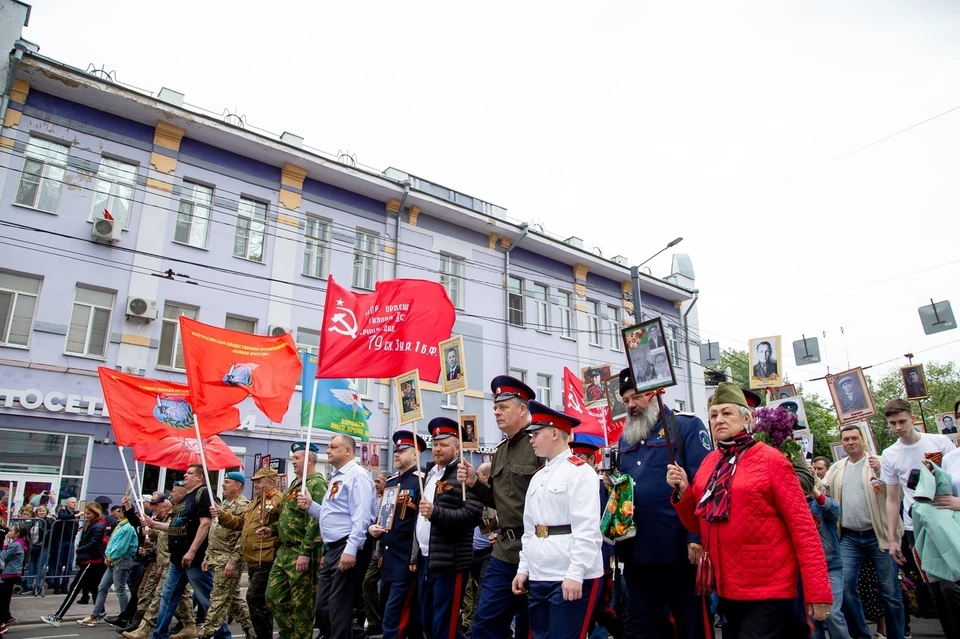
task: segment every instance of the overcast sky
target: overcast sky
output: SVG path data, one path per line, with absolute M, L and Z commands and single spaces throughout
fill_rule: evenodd
M 186 102 L 218 112 L 229 106 L 255 126 L 277 133 L 291 131 L 322 151 L 355 153 L 360 163 L 381 170 L 391 165 L 507 208 L 511 219 L 541 224 L 552 235 L 578 235 L 608 256 L 624 254 L 636 264 L 679 235 L 697 273 L 702 338 L 743 349 L 748 338 L 782 334 L 786 352 L 791 341 L 826 332 L 830 371 L 885 362 L 873 374 L 899 366 L 908 350 L 922 360 L 958 360 L 960 330 L 925 337 L 915 308 L 930 298 L 949 299 L 960 316 L 960 109 L 820 168 L 815 167 L 960 105 L 960 3 L 952 1 L 830 2 L 497 1 L 471 2 L 163 2 L 36 0 L 25 37 L 41 45 L 41 53 L 74 66 L 105 65 L 119 80 L 156 93 L 163 85 L 186 94 Z M 822 376 L 826 366 L 796 367 L 785 351 L 791 382 Z M 651 262 L 655 275 L 669 273 L 669 252 Z

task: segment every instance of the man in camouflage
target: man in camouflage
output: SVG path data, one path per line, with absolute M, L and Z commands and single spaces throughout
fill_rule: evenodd
M 253 475 L 254 491 L 254 500 L 245 511 L 237 515 L 224 511 L 219 511 L 219 524 L 232 530 L 240 531 L 243 559 L 248 571 L 248 585 L 246 599 L 256 639 L 273 639 L 273 618 L 266 604 L 266 591 L 272 566 L 275 558 L 278 541 L 276 536 L 261 540 L 255 531 L 262 526 L 270 527 L 279 517 L 283 495 L 276 488 L 278 474 L 273 468 L 261 468 Z
M 132 631 L 122 632 L 124 639 L 149 639 L 156 624 L 161 602 L 160 596 L 170 562 L 170 555 L 167 541 L 168 535 L 166 531 L 154 530 L 151 533 L 156 535 L 156 561 L 149 575 L 145 576 L 145 580 L 150 576 L 156 580 L 152 593 L 145 593 L 140 601 L 144 606 L 144 613 L 139 627 Z M 193 591 L 189 583 L 184 591 L 175 613 L 184 625 L 183 629 L 169 638 L 171 639 L 191 639 L 196 636 L 195 618 L 192 603 Z M 169 498 L 154 506 L 156 521 L 167 522 L 174 505 Z M 184 491 L 179 491 L 181 498 Z
M 230 615 L 241 625 L 247 639 L 253 638 L 251 618 L 246 602 L 239 594 L 240 580 L 243 569 L 243 560 L 240 547 L 241 532 L 226 528 L 218 522 L 217 517 L 223 512 L 240 515 L 249 507 L 250 503 L 242 493 L 246 478 L 239 472 L 234 471 L 226 473 L 222 488 L 223 500 L 219 507 L 212 505 L 210 512 L 214 520 L 210 533 L 206 558 L 202 565 L 205 570 L 213 570 L 214 579 L 209 608 L 203 625 L 198 632 L 199 639 L 207 639 L 213 636 Z
M 312 639 L 315 614 L 315 602 L 322 543 L 317 525 L 313 517 L 298 507 L 297 496 L 301 491 L 301 479 L 305 465 L 307 470 L 306 489 L 314 502 L 322 502 L 326 489 L 326 483 L 322 475 L 316 472 L 316 463 L 320 447 L 311 443 L 308 452 L 306 442 L 298 441 L 291 446 L 293 466 L 295 477 L 283 498 L 278 522 L 258 528 L 256 533 L 263 539 L 273 536 L 279 538 L 279 546 L 271 571 L 266 593 L 267 606 L 275 618 L 283 639 Z

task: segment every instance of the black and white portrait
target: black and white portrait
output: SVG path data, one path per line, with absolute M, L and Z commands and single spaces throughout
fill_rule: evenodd
M 749 343 L 750 349 L 751 388 L 759 388 L 778 387 L 782 385 L 782 373 L 780 369 L 780 336 L 751 339 Z
M 628 361 L 635 380 L 637 393 L 675 385 L 676 381 L 669 352 L 663 344 L 661 318 L 656 318 L 621 330 L 627 351 Z M 655 346 L 658 342 L 661 346 Z
M 922 364 L 901 367 L 901 374 L 906 394 L 907 399 L 924 399 L 929 396 L 926 386 L 925 376 Z
M 833 376 L 828 376 L 826 380 L 840 423 L 845 424 L 860 421 L 875 415 L 876 411 L 863 372 L 859 367 Z
M 951 413 L 941 413 L 936 415 L 936 420 L 939 433 L 945 435 L 958 435 L 958 429 L 955 415 Z

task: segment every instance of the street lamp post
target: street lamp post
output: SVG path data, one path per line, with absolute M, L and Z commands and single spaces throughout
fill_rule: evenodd
M 644 265 L 668 249 L 673 247 L 680 243 L 683 239 L 682 237 L 677 237 L 658 252 L 648 258 L 638 265 L 631 267 L 631 275 L 633 292 L 634 316 L 637 323 L 642 322 L 641 296 L 640 287 L 640 273 L 639 269 Z

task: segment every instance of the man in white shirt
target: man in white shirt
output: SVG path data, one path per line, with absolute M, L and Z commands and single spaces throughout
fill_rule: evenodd
M 571 452 L 567 443 L 573 429 L 580 421 L 531 400 L 531 422 L 527 429 L 535 454 L 548 460 L 533 477 L 526 494 L 520 563 L 512 585 L 515 594 L 520 595 L 529 590 L 529 609 L 530 629 L 535 639 L 581 639 L 588 628 L 603 573 L 600 527 L 600 502 L 596 474 L 592 467 Z

